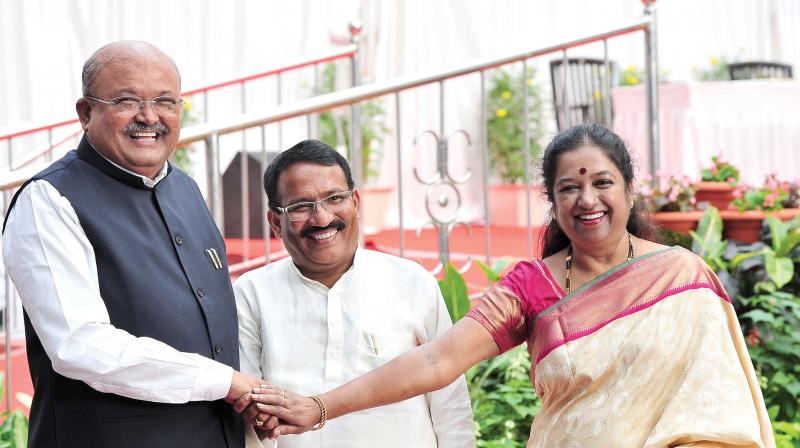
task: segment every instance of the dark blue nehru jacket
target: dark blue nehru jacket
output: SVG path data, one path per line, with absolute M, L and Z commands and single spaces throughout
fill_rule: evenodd
M 207 209 L 195 182 L 181 171 L 174 169 L 152 189 L 144 185 L 141 179 L 117 169 L 96 153 L 84 136 L 77 150 L 72 151 L 33 178 L 46 180 L 70 201 L 95 252 L 101 293 L 113 325 L 139 337 L 149 337 L 165 343 L 180 351 L 197 353 L 239 369 L 237 315 L 227 267 L 224 242 Z M 136 400 L 94 390 L 83 382 L 70 379 L 56 373 L 26 315 L 25 320 L 29 364 L 35 389 L 31 413 L 29 447 L 169 447 L 240 447 L 244 445 L 242 420 L 226 403 L 201 401 L 184 404 L 166 404 Z M 205 250 L 215 248 L 224 265 L 218 270 Z M 158 370 L 146 373 L 158 377 Z

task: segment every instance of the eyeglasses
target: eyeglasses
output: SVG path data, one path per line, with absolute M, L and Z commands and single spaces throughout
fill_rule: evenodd
M 292 222 L 309 220 L 315 214 L 317 205 L 321 205 L 329 213 L 334 214 L 345 210 L 349 205 L 348 199 L 352 197 L 353 191 L 349 190 L 342 192 L 333 194 L 318 201 L 300 202 L 284 207 L 276 207 L 281 213 L 285 213 Z
M 100 99 L 92 96 L 84 96 L 89 100 L 108 105 L 117 113 L 125 115 L 134 115 L 143 109 L 145 104 L 149 104 L 155 113 L 164 116 L 169 116 L 177 114 L 180 108 L 183 103 L 183 99 L 170 96 L 163 96 L 154 98 L 150 100 L 144 100 L 134 97 L 118 97 L 107 100 Z

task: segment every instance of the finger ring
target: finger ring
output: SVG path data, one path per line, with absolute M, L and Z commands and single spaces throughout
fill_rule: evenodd
M 256 418 L 254 424 L 256 425 L 254 426 L 259 426 L 259 427 L 263 425 L 265 423 L 261 421 Z

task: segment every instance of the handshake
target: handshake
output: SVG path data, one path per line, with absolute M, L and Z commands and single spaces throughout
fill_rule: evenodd
M 233 405 L 234 410 L 242 415 L 247 426 L 252 426 L 259 437 L 274 439 L 281 435 L 292 434 L 300 434 L 307 431 L 321 429 L 324 425 L 327 417 L 324 403 L 317 397 L 306 397 L 274 386 L 262 379 L 234 371 L 231 387 L 225 401 Z

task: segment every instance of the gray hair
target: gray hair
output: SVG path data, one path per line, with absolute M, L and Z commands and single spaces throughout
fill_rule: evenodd
M 105 66 L 114 61 L 119 59 L 119 57 L 109 57 L 103 54 L 103 50 L 109 46 L 117 44 L 116 42 L 102 47 L 86 60 L 82 70 L 82 92 L 83 96 L 93 96 L 92 91 L 96 78 Z M 177 75 L 179 86 L 181 81 L 181 76 L 175 61 L 170 57 L 165 55 L 172 63 Z

